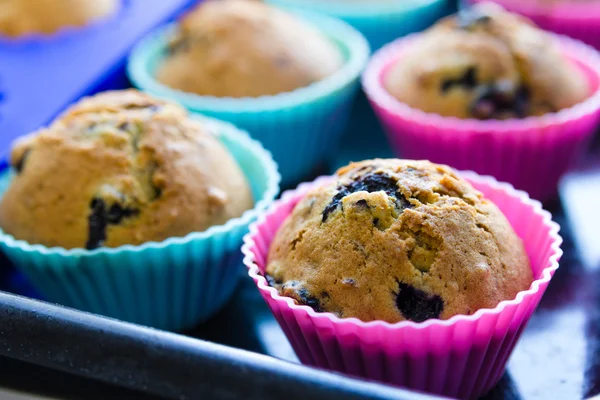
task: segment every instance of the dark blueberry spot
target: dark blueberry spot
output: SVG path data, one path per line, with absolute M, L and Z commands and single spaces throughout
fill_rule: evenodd
M 510 117 L 523 118 L 527 116 L 529 111 L 529 104 L 530 94 L 529 89 L 523 86 L 518 89 L 514 94 L 500 89 L 495 85 L 490 85 L 483 88 L 471 106 L 471 113 L 475 118 L 483 120 L 490 119 L 500 119 Z
M 88 223 L 89 227 L 88 240 L 86 244 L 86 249 L 92 250 L 103 246 L 106 239 L 106 230 L 109 224 L 119 224 L 124 218 L 128 218 L 137 215 L 139 211 L 134 209 L 124 208 L 117 204 L 113 204 L 110 208 L 107 209 L 106 204 L 101 198 L 93 198 L 90 204 L 91 211 L 88 217 Z
M 24 151 L 20 159 L 18 160 L 16 160 L 14 167 L 17 173 L 21 173 L 23 170 L 26 160 L 29 155 L 31 151 L 31 149 L 28 149 Z
M 454 87 L 461 87 L 467 90 L 471 90 L 477 85 L 476 72 L 476 67 L 470 66 L 465 72 L 462 76 L 457 79 L 448 79 L 443 81 L 442 84 L 441 89 L 444 94 Z
M 363 199 L 360 200 L 356 202 L 356 206 L 360 208 L 369 208 L 369 205 L 367 201 Z
M 406 319 L 417 322 L 422 322 L 429 319 L 439 318 L 443 310 L 444 306 L 443 300 L 439 295 L 427 293 L 410 285 L 403 282 L 399 281 L 399 293 L 396 294 L 396 303 L 398 308 Z
M 117 224 L 121 222 L 124 218 L 128 218 L 133 216 L 137 214 L 138 210 L 123 208 L 118 204 L 114 203 L 108 210 L 106 216 L 108 223 L 113 224 Z
M 379 222 L 379 218 L 374 218 L 373 221 L 373 225 L 376 226 L 377 226 Z
M 321 293 L 321 297 L 326 298 L 330 298 L 330 296 L 328 292 L 326 291 L 322 291 Z
M 176 41 L 172 42 L 169 48 L 168 49 L 169 54 L 173 55 L 174 54 L 181 52 L 187 51 L 191 48 L 191 44 L 192 42 L 191 38 L 187 37 L 188 38 L 183 38 Z
M 131 123 L 129 122 L 124 122 L 120 124 L 116 127 L 120 130 L 126 131 L 130 131 L 131 129 Z
M 272 276 L 268 274 L 264 273 L 266 274 L 264 275 L 269 285 L 270 286 L 274 287 L 281 284 L 283 282 L 281 281 L 276 279 Z
M 447 79 L 443 81 L 441 87 L 442 92 L 445 93 L 449 91 L 455 84 L 455 80 L 449 79 Z
M 476 68 L 474 67 L 469 67 L 465 73 L 462 78 L 462 84 L 468 87 L 472 87 L 476 85 L 477 84 L 476 77 Z
M 89 229 L 88 240 L 86 244 L 86 249 L 92 250 L 102 246 L 106 239 L 106 229 L 107 225 L 105 205 L 104 200 L 93 198 L 90 205 L 91 212 L 88 218 Z
M 348 195 L 356 192 L 365 191 L 369 193 L 383 191 L 390 196 L 396 198 L 396 205 L 401 211 L 412 206 L 398 190 L 398 186 L 396 181 L 387 175 L 383 174 L 370 173 L 361 177 L 347 185 L 338 187 L 338 192 L 333 198 L 330 204 L 325 207 L 322 214 L 322 222 L 326 222 L 329 214 L 337 209 L 341 204 L 342 199 Z
M 302 288 L 298 291 L 299 299 L 300 297 L 299 302 L 312 308 L 314 311 L 319 312 L 323 312 L 324 310 L 322 309 L 320 301 L 316 298 L 308 293 L 307 289 L 303 288 Z

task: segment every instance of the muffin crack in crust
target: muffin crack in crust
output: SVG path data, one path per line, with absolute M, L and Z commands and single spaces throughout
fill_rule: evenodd
M 307 193 L 280 227 L 271 245 L 265 274 L 269 283 L 281 293 L 318 311 L 332 312 L 341 317 L 355 317 L 365 321 L 378 320 L 393 322 L 408 320 L 419 322 L 432 318 L 446 319 L 458 314 L 469 314 L 481 308 L 495 307 L 500 301 L 512 298 L 531 284 L 532 274 L 522 243 L 500 211 L 468 183 L 455 174 L 451 169 L 424 161 L 394 160 L 372 160 L 353 164 L 339 170 L 335 180 Z
M 13 148 L 11 163 L 18 171 L 0 204 L 0 224 L 5 231 L 20 239 L 49 246 L 93 249 L 104 246 L 115 247 L 126 244 L 135 245 L 150 241 L 159 241 L 203 230 L 239 216 L 253 204 L 250 188 L 242 171 L 224 147 L 202 123 L 189 117 L 185 109 L 176 104 L 156 99 L 134 90 L 104 93 L 82 100 L 70 108 L 48 127 L 17 142 Z

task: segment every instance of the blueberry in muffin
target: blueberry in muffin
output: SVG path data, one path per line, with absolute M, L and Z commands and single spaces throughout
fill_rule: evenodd
M 469 315 L 483 308 L 494 308 L 501 301 L 515 298 L 517 293 L 528 288 L 533 279 L 529 261 L 522 243 L 500 210 L 450 168 L 425 161 L 389 160 L 376 159 L 352 164 L 339 170 L 334 180 L 307 193 L 280 227 L 272 242 L 267 260 L 266 275 L 268 282 L 282 294 L 311 307 L 318 312 L 330 312 L 342 317 L 355 317 L 365 321 L 380 320 L 392 323 L 407 320 L 419 322 L 434 318 L 447 319 L 459 314 Z
M 249 185 L 234 158 L 204 124 L 191 118 L 183 108 L 176 104 L 156 99 L 135 90 L 125 90 L 105 93 L 84 99 L 70 108 L 48 127 L 16 142 L 12 151 L 11 160 L 15 175 L 0 202 L 0 225 L 5 232 L 30 243 L 67 248 L 84 248 L 115 247 L 127 244 L 136 245 L 151 241 L 159 241 L 200 231 L 239 216 L 254 205 Z
M 497 5 L 485 3 L 475 6 L 456 15 L 444 19 L 418 37 L 410 47 L 390 69 L 384 79 L 384 85 L 389 92 L 400 101 L 410 106 L 430 113 L 461 118 L 472 118 L 480 120 L 522 118 L 555 112 L 582 102 L 588 94 L 588 86 L 582 73 L 562 55 L 555 39 L 548 33 L 538 28 L 525 18 L 505 11 Z

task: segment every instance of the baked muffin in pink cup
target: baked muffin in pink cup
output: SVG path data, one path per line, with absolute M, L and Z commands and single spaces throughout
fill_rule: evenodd
M 529 193 L 534 199 L 545 200 L 555 195 L 558 181 L 585 149 L 598 124 L 600 115 L 600 55 L 592 48 L 578 41 L 548 33 L 537 28 L 524 18 L 506 12 L 500 7 L 487 4 L 473 8 L 469 13 L 443 20 L 427 32 L 400 39 L 386 46 L 374 55 L 363 76 L 363 88 L 387 134 L 393 151 L 402 157 L 421 159 L 447 164 L 455 168 L 493 176 Z
M 472 173 L 456 173 L 449 168 L 424 161 L 396 160 L 373 160 L 354 164 L 339 171 L 336 177 L 323 177 L 285 193 L 250 230 L 244 241 L 244 261 L 261 294 L 273 312 L 301 361 L 306 364 L 451 397 L 476 398 L 490 390 L 501 377 L 510 354 L 557 268 L 561 254 L 559 228 L 540 204 L 509 185 Z M 441 234 L 441 242 L 430 242 L 432 232 L 442 232 L 454 223 L 457 235 Z M 464 252 L 467 261 L 448 269 L 456 255 Z M 478 229 L 477 238 L 463 236 L 468 229 Z M 298 233 L 293 240 L 285 241 L 290 229 Z M 390 233 L 386 248 L 380 238 Z M 497 250 L 488 248 L 491 239 Z M 433 259 L 427 255 L 438 249 Z M 422 220 L 415 231 L 415 220 Z M 381 289 L 389 298 L 381 297 Z
M 542 28 L 580 40 L 593 46 L 600 49 L 600 1 L 596 0 L 529 0 L 525 1 L 515 0 L 492 0 L 509 10 L 527 16 Z M 491 0 L 470 0 L 472 4 L 482 3 Z

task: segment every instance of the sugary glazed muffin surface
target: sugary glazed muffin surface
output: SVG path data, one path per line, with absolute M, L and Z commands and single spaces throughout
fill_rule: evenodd
M 500 210 L 449 168 L 424 161 L 384 160 L 377 159 L 353 164 L 339 170 L 336 178 L 330 183 L 312 190 L 301 200 L 279 229 L 271 245 L 266 272 L 267 279 L 282 295 L 294 298 L 298 303 L 308 305 L 317 311 L 332 312 L 341 317 L 355 317 L 364 321 L 381 320 L 391 323 L 406 320 L 419 322 L 434 318 L 447 319 L 458 314 L 471 314 L 482 308 L 494 308 L 501 300 L 513 299 L 519 291 L 527 289 L 532 281 L 532 271 L 522 243 Z

